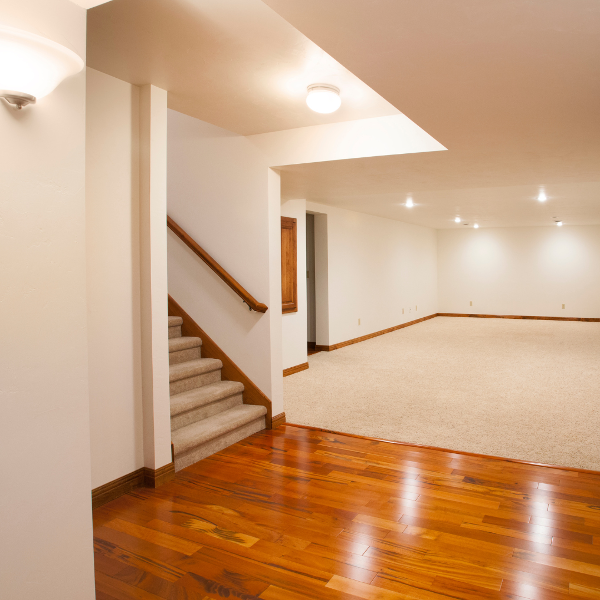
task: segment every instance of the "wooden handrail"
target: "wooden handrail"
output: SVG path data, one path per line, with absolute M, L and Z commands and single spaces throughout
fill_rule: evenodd
M 262 313 L 266 312 L 269 308 L 264 304 L 259 302 L 228 273 L 203 249 L 198 245 L 196 241 L 187 234 L 174 220 L 167 216 L 167 226 L 201 259 L 237 294 L 242 298 L 243 302 L 247 304 L 250 310 Z

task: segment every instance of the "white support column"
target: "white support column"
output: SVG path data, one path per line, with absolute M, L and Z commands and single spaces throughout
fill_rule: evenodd
M 157 469 L 171 462 L 170 398 L 169 393 L 167 250 L 166 204 L 167 190 L 167 92 L 151 85 L 141 86 L 140 97 L 140 241 L 141 287 L 142 381 L 143 409 L 144 463 L 146 468 Z
M 270 320 L 271 372 L 271 383 L 270 398 L 272 402 L 272 413 L 275 417 L 284 411 L 283 398 L 282 322 L 281 258 L 281 185 L 279 173 L 269 168 L 268 173 L 269 254 L 269 270 L 270 286 L 269 309 L 266 315 Z

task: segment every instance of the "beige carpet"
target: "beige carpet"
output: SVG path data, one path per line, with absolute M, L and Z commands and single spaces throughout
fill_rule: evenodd
M 600 323 L 435 317 L 428 321 L 332 352 L 322 352 L 309 357 L 309 370 L 284 378 L 284 403 L 287 421 L 367 436 L 600 471 Z

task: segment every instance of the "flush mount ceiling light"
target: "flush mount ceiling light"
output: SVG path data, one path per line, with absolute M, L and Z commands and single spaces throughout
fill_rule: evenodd
M 307 104 L 313 111 L 324 114 L 333 113 L 341 106 L 340 90 L 334 86 L 326 84 L 314 84 L 307 87 L 308 94 L 306 100 Z
M 64 79 L 81 71 L 85 63 L 76 53 L 57 43 L 37 35 L 17 29 L 0 26 L 0 96 L 19 109 L 40 99 L 52 92 Z
M 410 208 L 414 206 L 414 203 L 411 197 L 408 197 L 406 202 L 405 205 L 406 207 Z
M 544 190 L 540 190 L 540 191 L 537 198 L 539 202 L 544 202 L 548 199 Z
M 479 225 L 478 224 L 474 224 L 473 226 L 475 229 L 479 228 Z
M 461 221 L 460 217 L 457 217 L 454 219 L 455 223 L 460 223 Z
M 556 225 L 559 227 L 562 227 L 563 225 L 562 221 L 556 221 Z

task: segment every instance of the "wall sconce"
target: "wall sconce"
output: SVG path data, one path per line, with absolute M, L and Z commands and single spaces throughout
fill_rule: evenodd
M 0 26 L 0 96 L 19 109 L 40 99 L 52 92 L 63 80 L 81 71 L 85 63 L 76 53 L 53 41 L 18 29 Z

